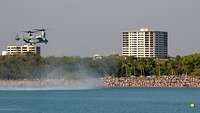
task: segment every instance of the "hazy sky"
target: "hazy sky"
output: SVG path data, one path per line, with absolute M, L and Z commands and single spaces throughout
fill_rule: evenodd
M 47 28 L 47 33 L 49 41 L 48 45 L 42 45 L 42 55 L 47 56 L 53 55 L 58 56 L 91 56 L 97 53 L 103 55 L 108 55 L 114 53 L 121 53 L 121 38 L 120 33 L 125 30 L 138 29 L 142 27 L 146 27 L 158 30 L 168 31 L 169 35 L 168 44 L 169 42 L 169 55 L 174 56 L 178 54 L 180 55 L 184 55 L 197 52 L 200 52 L 200 0 L 0 0 L 0 50 L 4 50 L 8 44 L 16 44 L 14 38 L 17 32 L 23 30 L 27 30 L 35 28 Z

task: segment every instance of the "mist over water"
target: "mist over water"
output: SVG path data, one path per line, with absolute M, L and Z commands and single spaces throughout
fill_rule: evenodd
M 12 81 L 6 81 L 2 83 L 1 82 L 0 90 L 77 90 L 92 89 L 99 88 L 101 87 L 101 83 L 97 80 L 99 79 L 93 79 L 75 80 L 54 80 L 50 79 L 52 80 L 40 80 L 32 81 L 28 80 Z
M 103 87 L 103 84 L 101 80 L 98 76 L 99 75 L 93 75 L 96 73 L 89 72 L 86 68 L 82 66 L 78 66 L 78 70 L 74 71 L 66 71 L 63 65 L 58 67 L 56 67 L 49 69 L 51 70 L 46 70 L 46 74 L 43 76 L 42 76 L 39 78 L 31 80 L 1 80 L 0 83 L 0 90 L 83 90 L 99 88 Z

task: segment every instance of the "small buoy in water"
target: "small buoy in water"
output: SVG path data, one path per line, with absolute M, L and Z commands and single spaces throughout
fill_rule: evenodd
M 195 106 L 195 103 L 191 103 L 190 106 L 192 108 L 196 107 Z

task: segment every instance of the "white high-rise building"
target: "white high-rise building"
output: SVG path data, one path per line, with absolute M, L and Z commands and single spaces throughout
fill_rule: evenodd
M 145 57 L 164 58 L 168 56 L 168 33 L 163 31 L 157 31 L 146 29 L 142 29 L 134 31 L 129 31 L 123 32 L 122 36 L 123 38 L 122 43 L 123 41 L 122 50 L 122 55 L 127 56 L 144 57 Z

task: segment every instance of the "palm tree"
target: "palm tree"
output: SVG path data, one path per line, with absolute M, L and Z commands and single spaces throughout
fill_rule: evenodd
M 145 61 L 142 57 L 139 61 L 138 66 L 140 70 L 140 75 L 144 75 L 145 69 Z

